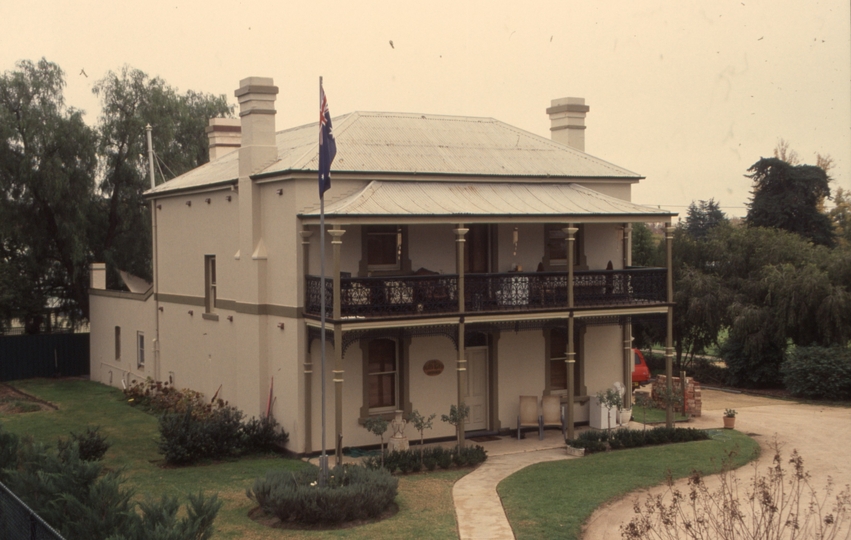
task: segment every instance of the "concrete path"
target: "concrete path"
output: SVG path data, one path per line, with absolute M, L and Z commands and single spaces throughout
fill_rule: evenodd
M 537 441 L 536 434 L 530 433 L 527 440 L 519 441 L 506 437 L 499 441 L 484 445 L 488 451 L 488 459 L 479 468 L 457 481 L 453 488 L 453 496 L 460 540 L 478 539 L 499 540 L 511 540 L 515 538 L 506 516 L 496 489 L 499 482 L 508 476 L 530 465 L 537 463 L 572 458 L 566 454 L 561 432 L 555 431 L 547 431 L 545 441 L 531 442 L 532 437 Z

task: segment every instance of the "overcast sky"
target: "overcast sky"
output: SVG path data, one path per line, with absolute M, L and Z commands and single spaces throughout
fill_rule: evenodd
M 47 58 L 66 70 L 66 103 L 85 110 L 90 124 L 97 121 L 98 104 L 90 88 L 109 71 L 128 65 L 161 77 L 182 92 L 189 89 L 227 95 L 231 103 L 240 78 L 270 75 L 279 87 L 277 129 L 314 122 L 318 114 L 318 77 L 323 74 L 332 116 L 354 111 L 395 111 L 492 117 L 549 138 L 549 121 L 545 112 L 552 98 L 582 96 L 589 106 L 585 151 L 647 177 L 633 191 L 634 202 L 659 205 L 684 214 L 689 201 L 714 197 L 731 215 L 744 215 L 751 182 L 742 174 L 762 156 L 770 156 L 780 136 L 786 139 L 806 163 L 815 163 L 816 152 L 834 157 L 833 186 L 851 190 L 851 3 L 847 0 L 700 1 L 455 1 L 319 2 L 185 0 L 132 2 L 32 0 L 0 4 L 0 71 L 12 70 L 17 60 Z

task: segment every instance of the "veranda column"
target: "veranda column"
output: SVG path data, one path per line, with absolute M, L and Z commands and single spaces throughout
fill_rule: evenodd
M 575 235 L 578 229 L 568 223 L 568 227 L 563 229 L 566 237 L 567 247 L 567 267 L 568 272 L 567 291 L 567 307 L 569 311 L 567 330 L 567 344 L 566 365 L 568 378 L 567 383 L 567 412 L 566 417 L 568 439 L 573 439 L 575 418 L 574 404 L 575 394 L 574 388 L 575 382 L 575 372 L 574 315 L 574 257 Z
M 312 371 L 313 366 L 312 359 L 309 352 L 310 347 L 308 327 L 305 324 L 305 360 L 303 364 L 304 382 L 304 431 L 305 437 L 304 452 L 308 453 L 312 452 Z M 302 238 L 303 255 L 302 286 L 305 287 L 303 299 L 306 299 L 306 278 L 309 274 L 309 253 L 310 239 L 313 233 L 308 230 L 301 230 L 300 234 Z
M 342 318 L 341 307 L 341 251 L 342 237 L 345 231 L 336 227 L 328 231 L 332 238 L 333 266 L 333 307 L 334 329 L 334 350 L 335 354 L 333 374 L 333 379 L 335 386 L 335 452 L 337 465 L 342 465 L 342 449 L 343 401 L 342 397 L 343 383 L 343 374 L 342 349 L 343 339 L 341 322 Z
M 673 406 L 670 398 L 673 392 L 672 380 L 673 376 L 673 281 L 672 254 L 673 236 L 675 229 L 669 221 L 666 226 L 667 278 L 667 303 L 669 304 L 667 312 L 666 347 L 665 351 L 666 365 L 666 391 L 667 395 L 666 420 L 666 426 L 669 428 L 673 427 Z
M 622 324 L 624 347 L 623 357 L 624 369 L 624 385 L 626 389 L 624 397 L 624 408 L 627 409 L 631 408 L 633 395 L 632 390 L 632 373 L 634 360 L 632 354 L 631 318 L 625 317 Z M 623 267 L 626 271 L 631 265 L 631 234 L 632 228 L 630 223 L 624 223 L 623 230 L 623 243 L 622 247 L 623 261 Z M 624 278 L 625 287 L 628 283 L 629 276 L 624 272 Z
M 459 420 L 457 427 L 457 437 L 459 447 L 464 447 L 465 441 L 465 423 L 461 413 L 466 406 L 464 402 L 467 388 L 467 364 L 465 346 L 465 324 L 464 320 L 465 306 L 464 274 L 465 236 L 469 229 L 465 228 L 463 224 L 459 224 L 455 230 L 456 238 L 456 268 L 458 276 L 457 280 L 459 322 L 458 329 L 458 351 L 457 374 L 457 397 Z

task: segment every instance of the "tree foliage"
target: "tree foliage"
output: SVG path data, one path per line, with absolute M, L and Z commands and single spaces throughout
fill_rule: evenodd
M 119 72 L 110 72 L 94 86 L 93 92 L 100 98 L 102 109 L 98 124 L 98 152 L 100 159 L 101 174 L 98 187 L 103 196 L 98 213 L 97 232 L 93 247 L 95 259 L 106 262 L 108 268 L 119 268 L 147 279 L 151 279 L 150 214 L 142 195 L 150 186 L 147 152 L 146 126 L 151 125 L 154 150 L 170 179 L 208 162 L 208 145 L 204 129 L 211 117 L 232 115 L 224 95 L 217 96 L 190 91 L 182 94 L 158 77 L 152 78 L 140 70 L 125 65 Z M 115 273 L 109 276 L 113 285 L 118 284 Z
M 94 93 L 101 99 L 102 113 L 95 129 L 84 124 L 82 111 L 66 106 L 64 99 L 65 76 L 60 67 L 44 59 L 37 62 L 19 61 L 14 69 L 0 75 L 0 329 L 19 319 L 28 334 L 51 329 L 51 312 L 61 313 L 72 326 L 88 318 L 88 265 L 94 261 L 108 263 L 110 287 L 121 286 L 115 268 L 151 279 L 150 211 L 141 194 L 150 187 L 147 170 L 146 124 L 153 126 L 153 144 L 165 174 L 172 178 L 208 161 L 208 144 L 204 129 L 210 117 L 231 115 L 232 111 L 224 97 L 190 91 L 181 94 L 162 80 L 127 66 L 95 83 Z
M 20 319 L 29 334 L 49 326 L 50 308 L 64 313 L 75 323 L 87 314 L 87 264 L 91 260 L 88 234 L 96 160 L 94 132 L 83 121 L 81 111 L 66 107 L 63 96 L 64 74 L 58 66 L 43 59 L 37 63 L 26 61 L 17 62 L 16 69 L 0 75 L 0 286 L 3 290 L 0 317 L 7 324 L 13 318 Z
M 696 239 L 703 239 L 711 230 L 720 225 L 728 224 L 729 220 L 720 208 L 720 204 L 713 199 L 715 198 L 711 198 L 707 201 L 701 200 L 696 203 L 693 201 L 688 207 L 685 227 L 690 236 Z
M 746 222 L 750 227 L 770 227 L 796 233 L 818 245 L 833 246 L 835 242 L 832 224 L 827 216 L 819 210 L 825 198 L 830 198 L 829 177 L 826 171 L 819 166 L 807 165 L 794 165 L 777 158 L 762 158 L 748 169 L 753 183 L 753 195 L 748 207 Z

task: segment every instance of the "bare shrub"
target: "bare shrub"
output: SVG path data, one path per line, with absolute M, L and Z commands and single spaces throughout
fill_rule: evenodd
M 673 486 L 673 481 L 669 478 L 667 491 L 660 495 L 650 495 L 644 501 L 636 500 L 634 505 L 635 517 L 620 529 L 622 538 L 629 540 L 666 540 L 681 539 L 704 540 L 835 540 L 851 538 L 849 515 L 851 508 L 851 489 L 848 485 L 834 497 L 835 486 L 829 477 L 821 492 L 815 488 L 799 454 L 794 449 L 788 462 L 790 469 L 785 468 L 777 440 L 773 442 L 774 456 L 772 464 L 763 474 L 754 463 L 752 475 L 745 480 L 739 479 L 735 471 L 729 469 L 729 457 L 719 477 L 719 487 L 709 487 L 701 474 L 696 471 L 688 478 L 686 493 Z

